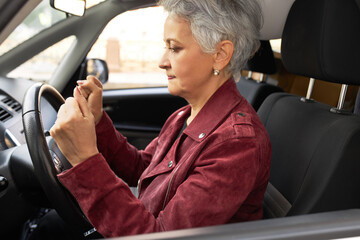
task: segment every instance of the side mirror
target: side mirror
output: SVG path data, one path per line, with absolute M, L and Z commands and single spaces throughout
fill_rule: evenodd
M 109 72 L 107 64 L 104 60 L 94 58 L 90 58 L 85 60 L 81 67 L 80 74 L 80 79 L 85 79 L 88 75 L 92 75 L 96 77 L 100 80 L 102 84 L 107 83 L 108 79 Z
M 61 11 L 74 15 L 79 16 L 83 16 L 85 12 L 86 0 L 50 0 L 50 5 L 54 8 Z

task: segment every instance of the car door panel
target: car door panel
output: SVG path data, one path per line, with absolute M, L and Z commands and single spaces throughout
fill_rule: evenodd
M 162 127 L 166 120 L 174 111 L 187 104 L 185 100 L 179 97 L 173 96 L 168 92 L 167 88 L 144 88 L 142 89 L 128 89 L 110 90 L 104 91 L 103 100 L 104 109 L 111 118 L 116 129 L 129 139 L 127 140 L 139 149 L 144 149 L 151 140 L 157 137 Z

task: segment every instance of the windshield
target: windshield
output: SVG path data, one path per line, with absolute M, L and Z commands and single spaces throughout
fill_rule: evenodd
M 0 46 L 0 56 L 27 40 L 34 36 L 43 30 L 50 27 L 56 23 L 66 18 L 66 13 L 54 9 L 49 5 L 49 0 L 43 0 L 24 20 L 8 37 Z M 105 0 L 86 0 L 86 8 L 92 7 Z
M 45 29 L 50 27 L 61 20 L 66 18 L 66 14 L 62 12 L 56 10 L 50 7 L 49 0 L 43 0 L 24 20 L 9 36 L 0 46 L 0 56 L 17 46 L 23 42 L 29 39 L 41 31 Z
M 7 77 L 16 78 L 23 78 L 35 80 L 35 81 L 48 82 L 65 55 L 69 50 L 76 39 L 75 36 L 70 36 L 51 46 L 22 64 L 6 75 Z M 7 52 L 15 48 L 25 41 L 34 37 L 39 33 L 44 30 L 67 18 L 66 13 L 53 9 L 50 5 L 48 0 L 43 0 L 23 21 L 8 37 L 0 46 L 0 57 Z M 105 0 L 88 0 L 86 3 L 86 8 L 89 8 Z

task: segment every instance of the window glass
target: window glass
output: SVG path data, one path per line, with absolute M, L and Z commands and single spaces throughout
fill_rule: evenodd
M 109 70 L 109 81 L 104 85 L 104 89 L 135 88 L 167 86 L 167 78 L 163 70 L 158 67 L 158 63 L 163 53 L 165 45 L 163 41 L 163 27 L 166 17 L 165 11 L 160 7 L 150 7 L 148 8 L 140 9 L 123 13 L 112 20 L 106 27 L 91 50 L 88 55 L 89 58 L 100 58 L 107 62 Z
M 75 36 L 70 36 L 55 44 L 43 51 L 15 69 L 6 76 L 13 78 L 22 78 L 31 79 L 37 81 L 48 82 L 59 64 L 64 56 L 68 51 L 75 40 Z
M 274 40 L 270 40 L 270 43 L 273 51 L 279 53 L 281 53 L 281 39 L 272 39 Z
M 29 39 L 41 31 L 45 29 L 50 27 L 61 20 L 66 18 L 66 14 L 62 12 L 56 10 L 51 7 L 48 0 L 43 0 L 24 20 L 9 36 L 0 46 L 0 56 L 12 49 L 23 42 Z

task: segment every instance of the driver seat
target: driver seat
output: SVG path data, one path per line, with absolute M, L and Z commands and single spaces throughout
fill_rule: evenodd
M 290 10 L 284 29 L 282 39 L 282 57 L 285 68 L 291 73 L 338 84 L 342 84 L 342 92 L 337 108 L 306 98 L 286 93 L 275 93 L 269 96 L 259 108 L 258 113 L 269 134 L 272 145 L 272 154 L 269 186 L 266 192 L 264 202 L 264 218 L 287 216 L 355 208 L 360 208 L 360 116 L 344 111 L 343 106 L 347 84 L 360 85 L 360 79 L 358 69 L 360 65 L 360 9 L 354 0 L 296 0 Z

